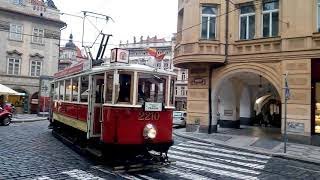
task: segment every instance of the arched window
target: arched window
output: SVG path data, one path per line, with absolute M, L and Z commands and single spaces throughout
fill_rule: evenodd
M 186 80 L 186 73 L 184 72 L 182 72 L 182 80 Z

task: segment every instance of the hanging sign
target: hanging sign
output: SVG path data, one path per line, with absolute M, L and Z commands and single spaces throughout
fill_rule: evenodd
M 115 48 L 111 50 L 111 58 L 110 62 L 113 63 L 117 62 L 120 63 L 129 63 L 129 51 L 125 50 L 126 49 Z

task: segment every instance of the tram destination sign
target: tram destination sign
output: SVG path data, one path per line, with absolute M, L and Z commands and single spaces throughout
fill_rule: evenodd
M 151 111 L 153 112 L 162 111 L 162 103 L 149 102 L 145 102 L 145 103 L 144 107 L 145 111 Z
M 129 63 L 129 51 L 125 50 L 126 49 L 115 48 L 111 50 L 111 58 L 110 62 L 113 63 L 117 62 L 120 63 Z

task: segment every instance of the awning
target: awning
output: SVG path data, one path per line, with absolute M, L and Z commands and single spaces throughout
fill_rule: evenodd
M 0 95 L 18 95 L 19 93 L 8 87 L 4 85 L 0 84 Z

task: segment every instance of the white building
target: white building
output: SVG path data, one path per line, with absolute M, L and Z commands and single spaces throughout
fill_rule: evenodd
M 31 101 L 31 99 L 37 99 L 39 88 L 39 76 L 51 76 L 58 71 L 58 62 L 60 35 L 61 29 L 67 25 L 60 20 L 59 10 L 57 9 L 52 0 L 47 0 L 46 2 L 39 0 L 1 0 L 0 3 L 0 83 L 8 86 L 19 92 L 24 93 L 25 97 L 19 97 L 11 99 L 16 106 L 20 107 L 26 112 L 35 112 L 37 108 L 37 101 Z
M 187 79 L 188 73 L 186 70 L 174 67 L 172 62 L 173 58 L 173 50 L 175 43 L 175 37 L 170 41 L 165 40 L 164 38 L 158 40 L 157 36 L 150 38 L 149 36 L 144 40 L 142 35 L 138 42 L 134 36 L 133 43 L 128 42 L 124 44 L 120 42 L 120 48 L 125 49 L 129 51 L 129 63 L 134 64 L 142 64 L 154 67 L 158 69 L 162 69 L 177 72 L 177 80 L 175 86 L 176 99 L 175 104 L 176 110 L 186 110 L 187 102 Z M 156 49 L 158 54 L 165 54 L 163 60 L 159 61 L 155 60 L 154 56 L 150 56 L 148 52 L 148 48 Z

